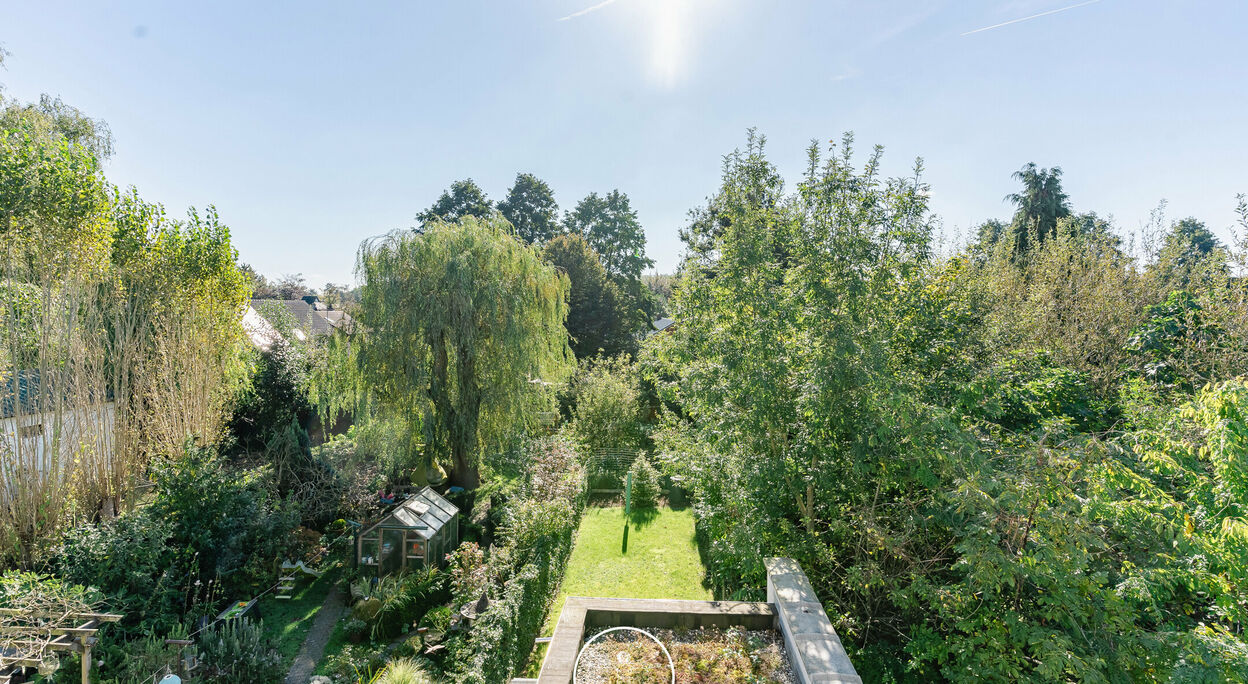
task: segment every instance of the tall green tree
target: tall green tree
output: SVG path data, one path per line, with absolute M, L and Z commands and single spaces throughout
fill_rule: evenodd
M 858 506 L 877 505 L 859 498 L 849 480 L 900 452 L 887 445 L 890 435 L 915 418 L 888 373 L 891 327 L 896 325 L 899 273 L 915 270 L 927 261 L 931 229 L 922 182 L 912 179 L 884 180 L 878 176 L 879 151 L 870 158 L 863 173 L 853 168 L 849 139 L 825 159 L 812 147 L 808 173 L 795 194 L 773 203 L 767 190 L 774 187 L 760 137 L 744 152 L 729 156 L 715 204 L 720 228 L 709 247 L 687 263 L 673 301 L 676 332 L 660 337 L 668 370 L 676 379 L 663 385 L 664 398 L 677 401 L 693 424 L 695 448 L 677 467 L 690 474 L 707 506 L 726 509 L 707 529 L 718 549 L 736 549 L 729 565 L 756 578 L 762 566 L 758 551 L 759 529 L 738 524 L 745 519 L 769 519 L 762 527 L 787 539 L 776 544 L 815 548 L 848 531 L 839 518 Z M 897 472 L 898 502 L 919 491 L 910 476 Z M 917 444 L 906 458 L 920 460 L 932 456 Z M 914 521 L 877 519 L 874 524 L 909 526 Z
M 689 224 L 679 230 L 686 249 L 684 266 L 712 267 L 720 256 L 719 247 L 726 230 L 730 228 L 736 213 L 734 205 L 742 200 L 731 192 L 719 192 L 710 198 L 706 206 L 692 210 Z M 747 151 L 736 150 L 726 158 L 723 173 L 732 175 L 732 182 L 724 188 L 735 188 L 751 193 L 753 202 L 764 207 L 775 207 L 783 200 L 785 185 L 777 168 L 766 159 L 763 151 L 767 140 L 753 128 L 747 131 Z
M 638 329 L 636 313 L 630 306 L 627 298 L 607 273 L 595 252 L 579 234 L 564 234 L 549 240 L 543 250 L 543 257 L 566 274 L 570 280 L 569 310 L 566 325 L 570 338 L 571 347 L 578 359 L 585 359 L 601 353 L 610 356 L 635 350 L 636 343 L 633 333 Z
M 423 226 L 437 220 L 452 222 L 466 216 L 487 217 L 494 211 L 493 205 L 479 186 L 471 178 L 453 182 L 449 189 L 443 192 L 431 207 L 417 215 L 416 220 Z
M 479 485 L 478 456 L 483 447 L 497 446 L 518 427 L 533 419 L 535 410 L 553 399 L 545 384 L 562 380 L 574 367 L 566 330 L 568 279 L 531 248 L 516 240 L 501 217 L 468 217 L 452 222 L 435 221 L 419 232 L 399 231 L 362 245 L 356 269 L 364 283 L 356 315 L 360 330 L 357 353 L 365 385 L 386 406 L 424 432 L 430 455 L 449 466 L 451 482 L 468 489 Z
M 20 118 L 11 127 L 0 129 L 0 248 L 7 273 L 25 282 L 34 282 L 42 276 L 69 277 L 101 270 L 107 262 L 112 232 L 109 220 L 108 186 L 100 169 L 98 159 L 88 148 L 48 133 L 38 117 Z
M 1022 191 L 1007 195 L 1006 199 L 1017 207 L 1010 227 L 1016 239 L 1016 249 L 1024 254 L 1030 248 L 1030 235 L 1034 234 L 1041 242 L 1056 233 L 1058 221 L 1071 215 L 1069 199 L 1061 184 L 1062 171 L 1058 166 L 1050 169 L 1040 168 L 1032 161 L 1013 174 L 1014 178 L 1023 184 Z
M 186 221 L 168 221 L 161 206 L 142 201 L 135 190 L 121 192 L 107 185 L 95 150 L 100 128 L 79 113 L 8 106 L 0 133 L 0 281 L 11 286 L 0 304 L 0 328 L 33 327 L 40 334 L 33 345 L 29 336 L 3 336 L 6 349 L 0 353 L 0 382 L 35 378 L 45 393 L 38 407 L 47 426 L 35 439 L 18 441 L 0 460 L 0 479 L 20 483 L 0 494 L 0 557 L 14 549 L 25 558 L 74 514 L 97 512 L 106 518 L 117 512 L 134 479 L 153 457 L 176 454 L 188 436 L 209 444 L 219 439 L 227 399 L 238 376 L 242 310 L 249 288 L 226 228 L 211 209 L 202 216 L 192 211 Z
M 548 184 L 532 174 L 522 173 L 517 175 L 514 183 L 505 199 L 498 204 L 499 211 L 513 226 L 518 237 L 527 243 L 541 245 L 555 237 L 560 231 L 558 220 L 558 207 L 551 189 Z
M 581 235 L 598 254 L 608 273 L 615 277 L 629 281 L 639 281 L 643 271 L 655 264 L 645 254 L 646 239 L 636 211 L 632 209 L 628 196 L 618 190 L 613 190 L 603 197 L 593 192 L 580 201 L 574 209 L 565 215 L 564 226 L 567 231 Z
M 1188 217 L 1176 223 L 1170 233 L 1166 236 L 1164 248 L 1173 248 L 1191 256 L 1193 260 L 1198 260 L 1207 256 L 1222 245 L 1214 234 L 1206 227 L 1205 223 L 1192 217 Z
M 1158 255 L 1157 267 L 1165 280 L 1173 287 L 1186 288 L 1202 266 L 1211 267 L 1217 272 L 1226 268 L 1225 257 L 1215 262 L 1210 260 L 1222 247 L 1220 242 L 1204 223 L 1194 218 L 1189 217 L 1176 223 L 1165 237 Z
M 33 128 L 45 137 L 60 140 L 83 147 L 100 160 L 107 160 L 113 153 L 113 138 L 107 123 L 100 119 L 91 118 L 80 110 L 63 102 L 60 98 L 42 94 L 38 103 L 7 102 L 0 112 L 0 128 L 11 128 L 19 126 Z

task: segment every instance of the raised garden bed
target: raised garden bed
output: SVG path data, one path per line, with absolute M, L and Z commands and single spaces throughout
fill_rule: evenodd
M 781 636 L 774 630 L 748 630 L 741 627 L 688 629 L 651 628 L 646 630 L 664 645 L 666 655 L 655 641 L 635 631 L 611 631 L 594 640 L 596 635 L 610 628 L 593 628 L 585 634 L 587 644 L 580 656 L 576 671 L 576 681 L 585 684 L 670 684 L 673 673 L 668 658 L 670 654 L 678 684 L 776 682 L 780 684 L 796 683 Z

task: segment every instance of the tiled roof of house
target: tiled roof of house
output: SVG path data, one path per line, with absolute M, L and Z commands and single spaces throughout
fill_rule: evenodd
M 286 309 L 297 324 L 306 334 L 312 337 L 329 334 L 335 330 L 351 324 L 352 318 L 344 311 L 330 309 L 317 298 L 309 296 L 301 299 L 281 300 L 270 300 L 252 299 L 251 307 L 264 315 L 264 305 L 273 302 L 280 304 Z

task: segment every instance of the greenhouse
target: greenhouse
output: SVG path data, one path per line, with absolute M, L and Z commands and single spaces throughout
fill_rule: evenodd
M 395 507 L 379 521 L 363 529 L 356 539 L 356 557 L 358 568 L 375 569 L 378 575 L 389 574 L 424 568 L 430 565 L 441 565 L 442 559 L 458 545 L 458 508 L 445 499 L 431 488 L 426 486 Z

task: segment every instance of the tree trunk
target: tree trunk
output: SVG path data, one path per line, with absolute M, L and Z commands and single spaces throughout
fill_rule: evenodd
M 458 485 L 456 469 L 453 463 L 447 463 L 445 458 L 451 438 L 449 429 L 455 422 L 449 394 L 448 383 L 449 364 L 444 331 L 429 334 L 433 357 L 433 365 L 430 377 L 429 397 L 434 406 L 433 429 L 427 436 L 426 448 L 429 454 L 429 463 L 440 463 L 448 469 L 448 478 L 452 484 Z
M 457 382 L 458 392 L 457 419 L 453 426 L 451 445 L 456 477 L 460 480 L 459 485 L 470 491 L 476 489 L 480 483 L 479 469 L 472 454 L 478 444 L 478 434 L 481 394 L 475 375 L 475 351 L 462 345 L 456 350 L 457 362 Z
M 448 480 L 452 485 L 461 487 L 471 492 L 480 486 L 480 479 L 478 467 L 473 463 L 468 449 L 463 448 L 461 444 L 457 442 L 452 444 L 452 458 L 453 462 L 451 471 L 448 475 Z
M 470 351 L 456 349 L 457 365 L 456 370 L 458 391 L 456 401 L 452 401 L 449 389 L 449 355 L 445 329 L 430 335 L 433 349 L 433 366 L 430 381 L 430 397 L 434 405 L 438 430 L 433 446 L 437 456 L 450 455 L 450 462 L 446 463 L 449 483 L 469 491 L 475 490 L 480 484 L 479 470 L 473 459 L 473 451 L 476 445 L 480 405 L 480 394 L 475 383 L 475 361 Z

